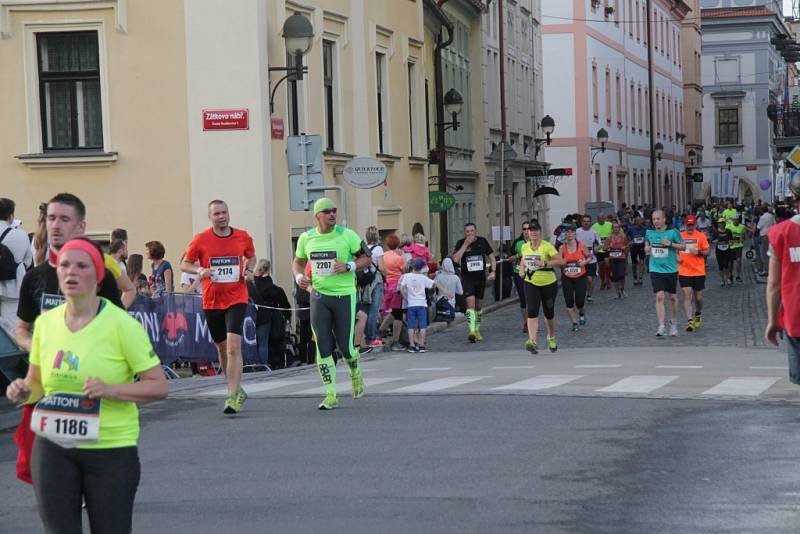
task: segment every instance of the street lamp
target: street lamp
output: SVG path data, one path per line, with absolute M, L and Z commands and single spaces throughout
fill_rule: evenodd
M 286 52 L 294 57 L 295 66 L 277 67 L 268 67 L 268 72 L 286 72 L 287 74 L 276 83 L 270 94 L 270 115 L 274 110 L 274 96 L 277 89 L 282 82 L 291 76 L 298 80 L 302 80 L 304 73 L 308 73 L 308 68 L 303 66 L 302 59 L 312 48 L 314 36 L 313 27 L 309 19 L 300 13 L 296 12 L 284 21 L 282 32 L 285 43 Z
M 596 134 L 597 140 L 600 144 L 600 148 L 591 148 L 590 150 L 592 155 L 591 159 L 590 168 L 590 173 L 592 172 L 591 170 L 594 166 L 594 160 L 597 154 L 605 152 L 606 148 L 605 146 L 607 142 L 609 137 L 608 133 L 604 128 L 600 128 Z
M 663 144 L 661 142 L 657 142 L 654 147 L 655 154 L 658 161 L 661 161 L 664 148 Z
M 732 167 L 732 163 L 733 161 L 731 157 L 729 156 L 728 156 L 725 161 L 726 165 L 728 171 L 730 171 Z
M 534 139 L 535 147 L 535 152 L 534 159 L 538 159 L 538 155 L 543 144 L 550 145 L 552 140 L 551 136 L 555 128 L 555 121 L 550 115 L 546 115 L 541 121 L 540 126 L 545 135 L 545 139 Z
M 445 131 L 450 128 L 451 130 L 456 131 L 460 125 L 459 121 L 456 119 L 461 112 L 463 107 L 463 97 L 456 89 L 452 88 L 444 95 L 444 100 L 443 100 L 445 112 L 451 116 L 452 120 L 448 122 L 444 122 L 442 125 Z
M 696 152 L 692 149 L 690 149 L 687 155 L 688 155 L 690 168 L 694 166 L 695 162 Z

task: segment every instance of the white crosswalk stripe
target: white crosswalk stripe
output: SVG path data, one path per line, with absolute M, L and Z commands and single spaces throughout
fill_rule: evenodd
M 758 396 L 777 382 L 781 378 L 769 377 L 737 377 L 724 380 L 712 388 L 707 390 L 701 394 L 705 395 L 736 396 Z
M 680 377 L 678 376 L 646 375 L 640 376 L 629 376 L 609 386 L 595 390 L 599 392 L 620 393 L 649 393 L 666 385 Z
M 365 388 L 368 393 L 370 386 L 375 386 L 389 382 L 404 380 L 404 378 L 390 377 L 392 378 L 377 378 L 365 377 L 364 380 Z M 350 392 L 352 387 L 349 376 L 344 376 L 345 380 L 337 381 L 336 389 L 338 394 L 342 394 Z M 325 390 L 323 386 L 313 388 L 289 393 L 289 395 L 321 395 L 325 393 Z
M 271 380 L 259 383 L 247 384 L 241 385 L 248 395 L 262 392 L 296 385 L 306 383 L 313 382 L 313 379 L 282 379 L 278 380 Z M 201 392 L 204 396 L 228 396 L 228 391 L 227 387 L 223 387 Z
M 492 377 L 482 376 L 460 376 L 458 377 L 451 377 L 432 380 L 395 389 L 390 392 L 394 393 L 422 393 L 433 392 L 455 387 Z
M 586 375 L 542 375 L 535 377 L 510 384 L 493 388 L 493 390 L 517 390 L 532 391 L 552 388 L 566 384 L 584 377 Z

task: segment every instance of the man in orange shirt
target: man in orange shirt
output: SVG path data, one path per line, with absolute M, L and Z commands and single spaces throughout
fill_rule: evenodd
M 221 368 L 226 375 L 229 395 L 222 411 L 226 414 L 237 414 L 248 396 L 240 384 L 243 364 L 241 344 L 246 310 L 249 299 L 245 278 L 252 276 L 256 257 L 252 238 L 247 232 L 230 226 L 228 206 L 223 200 L 213 200 L 208 207 L 208 217 L 212 227 L 195 236 L 187 249 L 181 267 L 181 271 L 196 275 L 203 285 L 202 302 L 209 332 L 218 351 Z
M 680 233 L 686 248 L 679 255 L 679 282 L 683 292 L 683 306 L 688 323 L 686 329 L 687 333 L 697 330 L 702 324 L 701 316 L 703 304 L 702 292 L 705 287 L 705 281 L 706 269 L 705 264 L 706 258 L 710 253 L 709 243 L 705 234 L 697 230 L 696 226 L 697 222 L 695 216 L 689 214 L 685 221 L 686 229 Z M 693 294 L 695 302 L 695 312 L 692 316 L 692 298 Z

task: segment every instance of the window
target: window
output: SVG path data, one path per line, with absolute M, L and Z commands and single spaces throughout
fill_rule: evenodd
M 638 111 L 638 128 L 640 135 L 642 131 L 643 121 L 643 111 L 642 92 L 641 85 L 637 89 Z
M 645 25 L 649 24 L 648 15 L 648 11 L 646 5 L 646 1 L 643 0 L 641 10 L 642 8 L 642 20 L 641 24 L 643 25 L 642 34 L 643 43 L 647 46 L 647 29 Z
M 654 130 L 656 135 L 656 137 L 660 137 L 661 128 L 660 105 L 659 106 L 660 100 L 658 91 L 656 91 L 655 98 L 655 126 Z
M 650 112 L 652 104 L 650 100 L 649 90 L 645 88 L 645 93 L 644 104 L 645 108 L 644 113 L 645 127 L 646 135 L 649 135 L 651 126 L 650 121 Z
M 672 105 L 672 101 L 671 97 L 667 97 L 667 102 L 666 113 L 668 118 L 667 123 L 668 124 L 667 128 L 666 137 L 667 135 L 671 141 L 673 137 L 673 122 Z
M 665 52 L 665 34 L 667 33 L 665 27 L 664 18 L 661 14 L 660 21 L 661 25 L 659 33 L 660 35 L 660 51 L 663 56 Z
M 616 110 L 617 124 L 618 128 L 622 128 L 622 96 L 622 87 L 621 78 L 619 73 L 617 73 L 615 81 L 616 95 Z
M 658 50 L 658 45 L 659 41 L 658 36 L 659 35 L 658 30 L 658 15 L 656 10 L 654 7 L 651 22 L 652 30 L 653 46 L 655 50 Z
M 335 110 L 334 65 L 334 55 L 335 43 L 327 40 L 323 40 L 323 70 L 324 90 L 325 124 L 326 149 L 333 151 L 335 148 L 336 135 L 335 137 Z
M 637 41 L 641 41 L 641 24 L 639 20 L 635 20 L 640 12 L 639 5 L 639 0 L 635 0 L 635 9 L 631 13 L 631 17 L 632 21 L 635 25 L 636 31 L 636 37 Z
M 635 87 L 633 82 L 631 82 L 630 87 L 630 111 L 629 122 L 632 133 L 636 128 L 636 109 L 635 105 L 636 101 L 635 96 Z
M 595 164 L 595 200 L 601 200 L 602 196 L 601 169 L 600 164 Z
M 377 123 L 378 131 L 379 153 L 385 153 L 386 147 L 385 140 L 385 136 L 388 132 L 386 115 L 388 110 L 386 90 L 388 89 L 385 82 L 386 55 L 380 52 L 376 52 L 376 85 L 377 107 Z
M 592 68 L 592 83 L 593 115 L 596 123 L 599 116 L 599 106 L 598 83 L 598 74 L 597 65 L 593 63 Z
M 634 27 L 633 4 L 633 0 L 628 0 L 628 10 L 627 15 L 629 19 L 628 22 L 628 26 L 629 36 L 633 38 Z
M 668 24 L 664 24 L 664 31 L 666 39 L 666 43 L 665 48 L 667 58 L 670 58 L 671 45 L 670 42 L 670 35 L 669 26 Z M 663 23 L 663 18 L 662 21 Z
M 739 139 L 739 107 L 731 108 L 718 108 L 718 128 L 717 145 L 736 145 L 740 144 Z
M 303 105 L 303 81 L 298 81 L 295 76 L 290 74 L 287 80 L 288 120 L 289 134 L 296 136 L 304 131 L 303 122 L 304 124 Z M 287 58 L 286 63 L 288 67 L 293 67 L 296 65 L 294 56 L 287 54 Z
M 738 58 L 717 58 L 715 61 L 715 70 L 716 80 L 718 83 L 733 82 L 739 82 L 739 63 Z
M 40 104 L 41 111 L 43 151 L 90 149 L 103 149 L 103 134 L 98 39 L 97 31 L 78 32 L 38 33 L 37 42 Z
M 417 133 L 417 123 L 416 119 L 417 101 L 417 94 L 415 89 L 416 85 L 416 64 L 409 62 L 407 66 L 408 98 L 409 151 L 409 155 L 413 156 L 416 152 L 417 143 L 415 143 L 415 137 Z
M 607 66 L 605 76 L 605 88 L 606 122 L 610 127 L 612 120 L 611 93 L 611 75 L 610 70 Z
M 614 189 L 613 174 L 613 168 L 609 166 L 607 176 L 607 181 L 608 189 L 607 191 L 608 195 L 607 199 L 612 203 L 614 203 L 613 193 Z

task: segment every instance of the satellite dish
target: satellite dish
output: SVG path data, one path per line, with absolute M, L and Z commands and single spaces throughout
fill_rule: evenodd
M 536 197 L 544 195 L 553 195 L 560 196 L 558 191 L 555 188 L 547 186 L 543 186 L 538 188 L 535 192 L 533 196 Z

